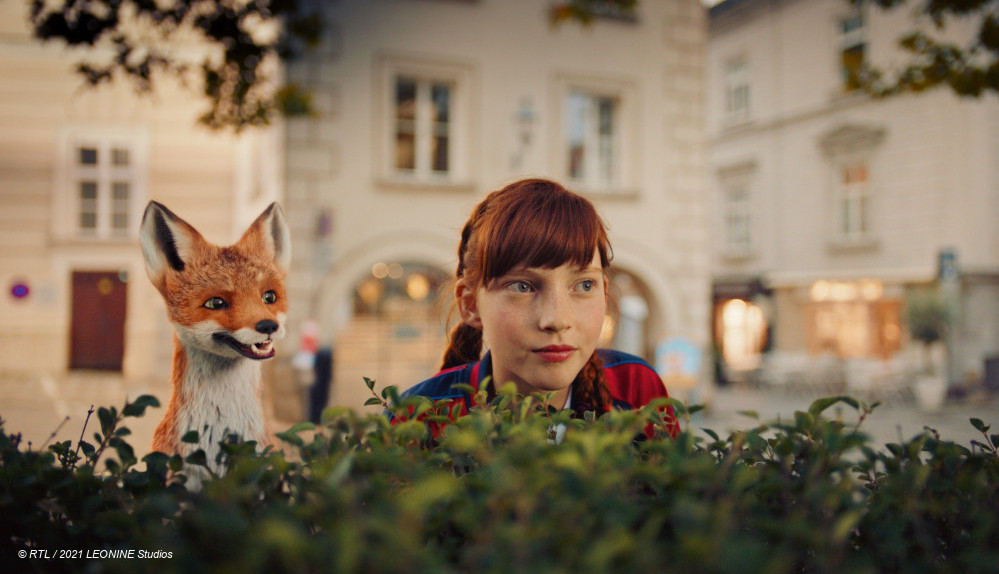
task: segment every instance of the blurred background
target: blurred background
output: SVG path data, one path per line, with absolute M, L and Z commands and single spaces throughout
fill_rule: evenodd
M 280 20 L 305 39 L 295 51 L 269 38 L 284 37 L 272 11 L 235 18 L 244 28 L 228 40 L 179 28 L 164 37 L 150 20 L 131 14 L 134 33 L 90 42 L 101 18 L 47 18 L 20 0 L 0 0 L 0 417 L 40 444 L 69 416 L 56 435 L 76 439 L 89 404 L 110 405 L 149 391 L 166 403 L 173 336 L 161 298 L 146 279 L 136 231 L 147 201 L 161 201 L 214 242 L 230 244 L 271 201 L 281 202 L 292 229 L 289 334 L 265 369 L 264 395 L 269 416 L 278 426 L 312 417 L 330 403 L 361 409 L 370 395 L 362 377 L 404 389 L 436 373 L 444 345 L 459 229 L 482 196 L 522 177 L 550 177 L 591 198 L 605 218 L 614 248 L 613 304 L 606 319 L 603 344 L 643 356 L 659 370 L 672 396 L 709 406 L 703 425 L 729 425 L 741 408 L 777 415 L 818 396 L 844 393 L 887 404 L 886 434 L 918 432 L 924 424 L 995 415 L 999 378 L 999 103 L 986 81 L 977 98 L 960 82 L 933 88 L 926 68 L 902 76 L 910 89 L 883 89 L 876 67 L 898 68 L 908 60 L 898 41 L 920 30 L 957 45 L 976 45 L 981 21 L 995 6 L 937 29 L 928 16 L 842 0 L 728 0 L 710 7 L 697 0 L 583 1 L 511 0 L 346 0 L 296 3 L 309 18 Z M 217 78 L 200 72 L 254 42 L 275 49 L 244 54 L 235 77 L 283 98 L 284 115 L 231 109 L 203 95 Z M 199 2 L 223 21 L 247 3 Z M 164 54 L 187 68 L 158 73 L 148 54 Z M 123 62 L 106 83 L 98 68 L 79 68 L 80 62 Z M 139 426 L 140 444 L 160 415 L 154 409 Z

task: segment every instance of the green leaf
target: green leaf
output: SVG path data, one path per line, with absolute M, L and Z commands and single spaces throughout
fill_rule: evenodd
M 831 406 L 837 403 L 844 403 L 850 406 L 856 410 L 859 410 L 861 404 L 855 399 L 848 396 L 834 396 L 832 397 L 826 397 L 815 400 L 809 407 L 808 412 L 812 415 L 817 417 L 823 412 Z
M 289 428 L 286 432 L 289 433 L 298 433 L 308 431 L 314 431 L 316 427 L 315 424 L 309 421 L 306 421 L 297 423 Z
M 126 404 L 122 411 L 122 415 L 125 417 L 143 417 L 146 408 L 151 407 L 158 408 L 160 404 L 157 398 L 151 395 L 142 395 L 133 402 Z
M 354 463 L 354 451 L 349 451 L 336 465 L 327 475 L 323 481 L 326 487 L 332 490 L 337 489 L 349 475 Z
M 979 431 L 983 433 L 987 433 L 990 428 L 990 426 L 985 425 L 981 419 L 975 418 L 971 418 L 970 421 L 973 426 Z
M 382 400 L 377 398 L 378 397 L 371 397 L 366 400 L 364 404 L 366 406 L 383 405 L 383 401 Z
M 463 383 L 459 383 L 452 386 L 452 389 L 468 395 L 473 395 L 476 391 L 471 385 Z
M 199 432 L 195 430 L 191 430 L 186 432 L 181 439 L 182 442 L 189 444 L 195 444 L 199 442 Z
M 200 466 L 207 466 L 207 455 L 203 449 L 199 449 L 188 456 L 184 459 L 188 464 L 192 464 Z
M 815 421 L 814 416 L 809 412 L 797 411 L 794 413 L 796 426 L 799 430 L 807 433 L 814 429 Z
M 101 428 L 101 433 L 105 436 L 110 435 L 115 424 L 115 417 L 111 410 L 104 407 L 100 407 L 97 412 Z
M 85 441 L 80 441 L 79 444 L 80 449 L 83 453 L 85 457 L 89 457 L 93 456 L 96 451 L 95 447 L 91 444 Z
M 369 390 L 373 390 L 376 383 L 376 381 L 367 377 L 363 377 L 363 379 L 366 385 Z

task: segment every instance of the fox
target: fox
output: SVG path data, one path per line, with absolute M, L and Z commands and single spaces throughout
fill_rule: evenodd
M 276 202 L 265 208 L 234 245 L 221 247 L 208 242 L 197 230 L 160 203 L 152 201 L 146 207 L 140 228 L 140 242 L 148 278 L 163 297 L 169 321 L 174 327 L 170 401 L 154 433 L 152 450 L 185 457 L 201 448 L 205 452 L 208 468 L 216 475 L 224 474 L 224 464 L 216 460 L 221 450 L 220 443 L 236 436 L 245 441 L 255 441 L 262 450 L 275 441 L 266 425 L 260 388 L 261 362 L 275 357 L 275 344 L 285 336 L 288 305 L 285 282 L 290 263 L 290 233 L 281 208 Z M 186 465 L 187 489 L 198 490 L 209 474 L 201 467 Z M 181 438 L 191 430 L 199 432 L 197 443 L 186 443 Z

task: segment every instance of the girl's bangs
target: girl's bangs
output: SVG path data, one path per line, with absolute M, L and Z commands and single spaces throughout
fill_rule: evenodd
M 595 250 L 599 252 L 602 268 L 608 267 L 611 256 L 606 231 L 595 209 L 584 199 L 568 192 L 554 194 L 535 193 L 518 209 L 508 210 L 494 221 L 485 240 L 486 251 L 483 255 L 483 278 L 486 283 L 504 275 L 518 266 L 545 268 L 555 268 L 568 263 L 584 269 L 592 262 Z

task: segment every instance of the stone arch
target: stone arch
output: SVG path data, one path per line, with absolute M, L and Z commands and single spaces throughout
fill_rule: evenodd
M 376 379 L 377 391 L 391 384 L 402 390 L 433 374 L 437 367 L 444 341 L 443 324 L 444 318 L 434 286 L 443 286 L 452 274 L 453 261 L 451 239 L 424 232 L 395 232 L 375 237 L 348 250 L 327 273 L 321 284 L 316 306 L 322 341 L 334 347 L 332 403 L 360 409 L 371 395 L 363 383 L 365 377 Z M 425 297 L 408 297 L 407 281 L 417 275 L 430 276 Z M 382 290 L 366 291 L 361 286 L 382 286 Z

